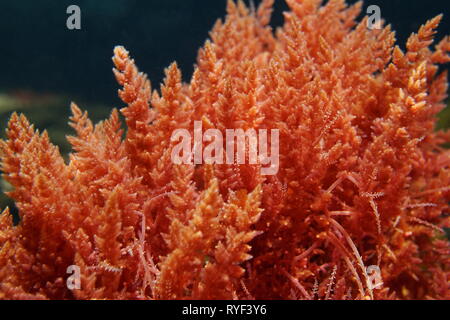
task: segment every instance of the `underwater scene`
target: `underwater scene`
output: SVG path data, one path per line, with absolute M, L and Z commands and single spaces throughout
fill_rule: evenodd
M 140 1 L 136 0 L 0 1 L 1 70 L 0 83 L 0 300 L 450 300 L 450 112 L 448 94 L 450 55 L 450 10 L 448 1 L 396 0 L 194 0 Z M 251 315 L 267 318 L 266 304 L 241 305 L 237 308 L 216 309 L 185 304 L 179 316 Z

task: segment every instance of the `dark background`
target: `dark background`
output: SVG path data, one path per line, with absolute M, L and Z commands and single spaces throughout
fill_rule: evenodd
M 0 91 L 23 90 L 30 90 L 42 93 L 62 94 L 71 99 L 105 103 L 111 106 L 120 107 L 120 102 L 116 97 L 117 86 L 111 72 L 112 65 L 111 58 L 114 46 L 123 45 L 131 52 L 141 70 L 148 74 L 154 87 L 159 87 L 163 74 L 163 69 L 173 61 L 177 61 L 182 69 L 184 81 L 189 81 L 198 49 L 208 37 L 208 33 L 217 19 L 225 15 L 226 0 L 42 0 L 0 0 L 0 38 L 1 42 L 0 59 Z M 440 29 L 439 39 L 445 34 L 450 34 L 449 0 L 412 1 L 408 0 L 365 0 L 365 8 L 372 3 L 380 6 L 383 18 L 396 29 L 400 44 L 403 45 L 410 33 L 417 31 L 421 24 L 440 13 L 446 14 Z M 78 31 L 71 31 L 66 28 L 66 8 L 72 4 L 80 6 L 82 13 L 82 29 Z M 283 0 L 275 0 L 276 8 L 273 20 L 274 27 L 282 24 L 282 11 L 287 8 Z

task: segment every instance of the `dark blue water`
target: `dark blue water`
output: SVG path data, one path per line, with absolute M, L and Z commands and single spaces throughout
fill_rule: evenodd
M 40 92 L 49 92 L 107 103 L 119 103 L 115 95 L 117 87 L 111 73 L 111 62 L 112 50 L 115 45 L 125 45 L 135 58 L 141 70 L 146 72 L 154 85 L 158 87 L 163 75 L 163 69 L 173 61 L 177 61 L 183 71 L 184 80 L 188 80 L 192 72 L 198 48 L 204 43 L 216 19 L 224 16 L 226 0 L 70 0 L 32 0 L 11 1 L 1 0 L 0 9 L 0 37 L 1 41 L 0 60 L 2 64 L 0 75 L 0 90 L 15 89 L 28 89 Z M 382 8 L 382 15 L 395 30 L 402 45 L 410 33 L 417 30 L 426 20 L 440 13 L 447 14 L 440 29 L 440 38 L 445 34 L 450 34 L 450 13 L 448 0 L 369 0 L 364 5 L 377 4 Z M 82 11 L 82 29 L 78 31 L 71 31 L 66 28 L 66 8 L 72 4 L 78 5 Z M 282 22 L 282 12 L 286 7 L 283 0 L 276 0 L 276 7 L 273 24 L 279 26 Z

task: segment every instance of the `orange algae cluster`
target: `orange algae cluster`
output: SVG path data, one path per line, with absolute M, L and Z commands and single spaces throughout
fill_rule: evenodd
M 431 19 L 407 40 L 406 52 L 395 46 L 395 37 L 389 26 L 376 30 L 367 29 L 367 18 L 357 21 L 362 3 L 347 7 L 345 0 L 286 0 L 292 11 L 285 13 L 285 25 L 274 34 L 269 26 L 273 0 L 264 0 L 257 10 L 229 1 L 226 20 L 217 22 L 200 54 L 191 82 L 183 83 L 176 63 L 168 68 L 160 92 L 153 91 L 146 76 L 139 72 L 125 48 L 117 47 L 114 53 L 115 76 L 122 87 L 118 94 L 127 106 L 120 111 L 126 121 L 126 132 L 122 131 L 119 113 L 115 109 L 107 120 L 96 125 L 73 103 L 71 123 L 76 135 L 68 138 L 74 149 L 67 164 L 45 133 L 38 133 L 23 115 L 14 114 L 9 122 L 6 141 L 1 141 L 1 169 L 14 190 L 9 193 L 18 206 L 21 223 L 14 227 L 8 209 L 0 217 L 0 299 L 449 299 L 449 243 L 443 229 L 449 227 L 448 211 L 450 196 L 450 152 L 441 146 L 450 140 L 449 133 L 435 132 L 436 115 L 443 109 L 447 91 L 447 73 L 439 73 L 437 65 L 449 62 L 450 38 L 443 39 L 433 51 L 429 49 L 441 16 Z M 260 165 L 241 164 L 175 165 L 171 160 L 173 130 L 180 129 L 193 130 L 193 121 L 201 121 L 204 128 L 233 129 L 278 129 L 280 133 L 280 165 L 277 175 L 261 176 Z M 69 290 L 66 284 L 70 265 L 80 269 L 80 288 Z M 369 267 L 377 266 L 383 284 L 372 287 Z

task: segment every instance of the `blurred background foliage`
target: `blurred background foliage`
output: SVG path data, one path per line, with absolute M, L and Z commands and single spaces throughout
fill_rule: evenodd
M 0 36 L 2 40 L 0 84 L 0 137 L 4 137 L 7 122 L 12 112 L 24 113 L 38 130 L 47 130 L 53 142 L 59 146 L 62 154 L 66 156 L 71 151 L 65 136 L 73 133 L 68 124 L 70 113 L 70 102 L 75 101 L 83 109 L 88 111 L 92 121 L 97 122 L 107 117 L 113 107 L 119 108 L 123 105 L 117 97 L 117 85 L 111 72 L 112 64 L 110 59 L 114 46 L 123 45 L 131 52 L 141 70 L 148 74 L 154 88 L 158 88 L 163 76 L 163 70 L 173 61 L 177 61 L 183 73 L 183 81 L 188 81 L 192 73 L 198 49 L 208 37 L 208 33 L 217 19 L 225 15 L 226 0 L 57 0 L 22 0 L 18 1 L 2 1 L 0 13 Z M 419 0 L 365 0 L 365 7 L 375 4 L 380 6 L 383 18 L 397 31 L 398 44 L 402 47 L 410 34 L 417 31 L 421 24 L 440 13 L 448 13 L 448 0 L 423 1 Z M 79 5 L 82 13 L 82 29 L 77 31 L 66 29 L 67 7 L 73 4 Z M 275 0 L 275 10 L 272 23 L 274 27 L 281 25 L 286 6 L 283 0 Z M 8 190 L 8 185 L 0 178 L 0 210 L 8 206 L 14 209 L 14 204 L 1 192 Z M 446 108 L 440 117 L 438 128 L 450 128 L 450 108 Z M 441 25 L 438 40 L 450 31 L 450 15 L 446 15 Z

